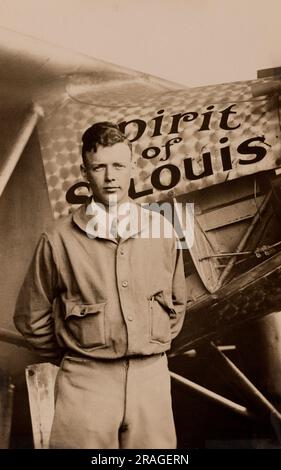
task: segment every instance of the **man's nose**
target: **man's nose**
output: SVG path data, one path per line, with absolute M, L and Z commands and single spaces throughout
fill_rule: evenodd
M 107 181 L 111 181 L 115 179 L 114 172 L 113 168 L 109 166 L 106 167 L 105 176 L 105 180 Z

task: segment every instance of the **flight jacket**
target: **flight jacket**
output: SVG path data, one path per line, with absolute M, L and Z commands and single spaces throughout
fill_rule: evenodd
M 138 355 L 149 355 L 165 352 L 170 348 L 172 339 L 179 333 L 183 323 L 186 306 L 186 288 L 181 249 L 177 249 L 177 238 L 174 232 L 172 237 L 153 237 L 142 236 L 144 230 L 150 222 L 161 215 L 145 209 L 134 203 L 140 216 L 146 210 L 145 227 L 136 227 L 134 231 L 120 240 L 99 236 L 92 237 L 89 233 L 91 218 L 86 205 L 81 206 L 72 214 L 56 222 L 52 228 L 41 235 L 36 251 L 18 297 L 14 318 L 16 327 L 39 354 L 44 357 L 55 360 L 67 353 L 92 358 L 112 359 Z

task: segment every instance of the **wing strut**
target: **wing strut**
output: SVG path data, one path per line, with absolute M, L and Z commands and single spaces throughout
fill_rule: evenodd
M 43 108 L 35 104 L 27 113 L 22 125 L 6 158 L 3 165 L 0 170 L 0 196 L 1 196 L 16 166 L 25 147 L 29 140 L 40 117 L 44 115 Z

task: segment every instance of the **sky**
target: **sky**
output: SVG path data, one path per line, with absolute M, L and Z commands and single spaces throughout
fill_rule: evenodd
M 241 80 L 254 79 L 258 69 L 281 66 L 281 0 L 112 0 L 0 0 L 0 26 L 94 57 L 170 80 L 188 86 L 197 86 Z

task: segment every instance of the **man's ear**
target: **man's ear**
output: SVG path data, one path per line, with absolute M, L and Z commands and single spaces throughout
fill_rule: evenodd
M 85 167 L 84 164 L 81 164 L 80 166 L 80 170 L 83 178 L 86 180 L 88 180 L 87 176 L 87 172 Z

